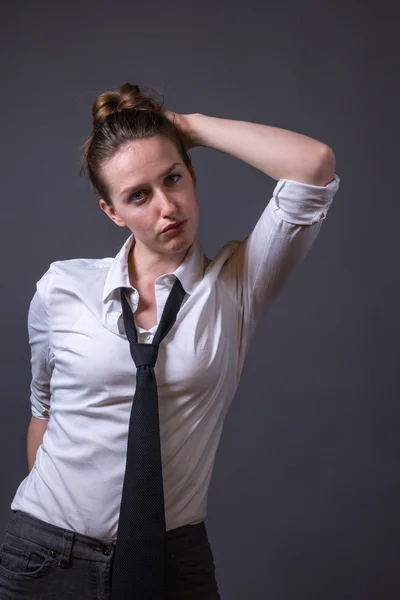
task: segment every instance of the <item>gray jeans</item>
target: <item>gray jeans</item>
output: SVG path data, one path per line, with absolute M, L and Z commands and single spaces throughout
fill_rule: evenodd
M 115 540 L 90 537 L 79 533 L 52 525 L 24 512 L 11 510 L 4 539 L 0 549 L 0 600 L 109 600 L 112 577 L 112 567 L 115 549 Z M 166 600 L 220 600 L 215 574 L 214 561 L 204 521 L 200 524 L 184 526 L 167 532 L 166 583 L 167 591 Z

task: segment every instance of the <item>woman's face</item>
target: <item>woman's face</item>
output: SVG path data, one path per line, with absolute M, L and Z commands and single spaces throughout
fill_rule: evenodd
M 149 139 L 137 140 L 129 143 L 118 151 L 102 168 L 102 174 L 108 184 L 113 207 L 109 207 L 102 198 L 99 205 L 118 226 L 127 226 L 134 235 L 136 250 L 143 254 L 149 251 L 151 255 L 182 252 L 188 249 L 195 239 L 199 221 L 199 208 L 195 189 L 196 185 L 196 177 L 193 169 L 187 169 L 173 143 L 163 136 L 157 136 Z M 182 231 L 169 235 L 161 233 L 167 226 L 180 220 L 188 220 Z

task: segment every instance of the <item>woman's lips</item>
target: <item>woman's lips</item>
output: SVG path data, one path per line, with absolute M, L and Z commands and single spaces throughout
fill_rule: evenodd
M 185 226 L 187 221 L 182 221 L 178 226 L 174 227 L 162 232 L 164 235 L 173 234 L 179 232 L 184 229 Z

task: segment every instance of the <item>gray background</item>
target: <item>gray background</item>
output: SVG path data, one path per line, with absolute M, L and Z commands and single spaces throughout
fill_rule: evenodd
M 11 500 L 20 482 L 27 475 L 26 434 L 29 421 L 30 352 L 25 321 L 36 282 L 52 261 L 78 257 L 115 256 L 130 232 L 114 225 L 99 207 L 86 179 L 79 178 L 79 145 L 91 130 L 91 104 L 98 93 L 127 81 L 163 90 L 166 106 L 175 111 L 252 121 L 290 129 L 319 139 L 334 148 L 341 186 L 315 245 L 264 318 L 249 350 L 241 383 L 228 416 L 218 452 L 209 497 L 208 528 L 223 600 L 261 599 L 296 600 L 398 599 L 400 595 L 399 542 L 399 414 L 397 380 L 399 325 L 398 267 L 399 51 L 396 41 L 399 26 L 394 3 L 289 1 L 257 2 L 158 2 L 15 3 L 3 11 L 1 22 L 1 254 L 2 258 L 1 329 L 1 467 L 0 530 L 4 530 Z M 275 181 L 241 161 L 212 149 L 196 148 L 191 153 L 197 174 L 201 217 L 198 236 L 209 258 L 229 239 L 242 239 L 251 231 L 271 196 Z

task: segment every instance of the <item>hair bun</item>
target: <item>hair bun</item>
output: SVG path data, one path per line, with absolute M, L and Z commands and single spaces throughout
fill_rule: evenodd
M 162 106 L 157 101 L 150 97 L 142 94 L 138 85 L 134 85 L 129 83 L 125 83 L 117 89 L 103 92 L 97 97 L 93 104 L 92 112 L 93 116 L 93 125 L 101 125 L 110 115 L 121 112 L 125 110 L 140 110 L 159 111 Z

